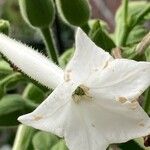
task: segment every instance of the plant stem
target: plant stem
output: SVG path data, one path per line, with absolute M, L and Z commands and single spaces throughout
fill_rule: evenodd
M 36 131 L 36 129 L 34 129 L 34 128 L 23 125 L 19 125 L 15 139 L 14 144 L 12 150 L 27 150 L 32 148 L 29 148 L 29 147 L 31 144 L 32 138 L 33 136 Z M 27 86 L 24 91 L 23 93 L 23 97 L 25 98 L 28 97 L 28 93 L 29 89 L 28 91 L 29 86 Z
M 136 46 L 135 52 L 140 55 L 141 54 L 143 54 L 150 44 L 150 32 L 145 36 L 144 37 L 140 43 Z
M 128 17 L 128 0 L 123 0 L 123 22 L 124 20 L 123 25 L 124 23 L 123 29 L 123 33 L 120 40 L 119 45 L 120 46 L 124 46 L 126 42 L 128 33 L 128 19 L 127 21 Z
M 30 149 L 29 146 L 34 133 L 36 132 L 36 130 L 30 127 L 28 127 L 24 125 L 20 125 L 18 128 L 15 140 L 14 145 L 12 149 L 13 150 L 26 150 Z
M 52 62 L 56 62 L 54 63 L 58 64 L 58 58 L 56 48 L 54 43 L 52 34 L 51 30 L 47 27 L 43 28 L 41 28 L 41 32 L 43 36 L 44 41 L 46 46 L 48 56 L 54 61 Z

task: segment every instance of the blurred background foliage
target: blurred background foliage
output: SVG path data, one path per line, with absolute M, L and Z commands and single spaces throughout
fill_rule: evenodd
M 134 2 L 130 1 L 126 18 L 124 13 L 123 0 L 90 0 L 91 12 L 91 18 L 84 25 L 78 20 L 72 20 L 73 16 L 69 19 L 70 16 L 65 16 L 65 20 L 60 14 L 56 13 L 54 23 L 52 27 L 54 34 L 54 38 L 56 42 L 60 57 L 59 58 L 60 66 L 64 68 L 72 56 L 74 51 L 74 25 L 78 24 L 80 26 L 87 32 L 92 40 L 99 46 L 111 53 L 116 52 L 116 46 L 120 51 L 122 56 L 125 58 L 140 60 L 150 61 L 150 50 L 149 45 L 140 51 L 136 51 L 139 43 L 148 33 L 150 29 L 150 2 L 145 0 L 141 0 Z M 16 68 L 5 61 L 1 55 L 0 60 L 0 131 L 0 150 L 11 150 L 14 142 L 20 140 L 20 150 L 67 150 L 64 140 L 54 135 L 21 125 L 18 127 L 19 123 L 17 120 L 18 116 L 30 112 L 36 108 L 52 91 L 32 81 L 27 77 L 21 74 Z M 45 46 L 39 31 L 37 29 L 30 27 L 23 19 L 19 7 L 18 0 L 0 0 L 0 18 L 3 19 L 8 20 L 10 24 L 9 36 L 16 39 L 20 40 L 24 43 L 33 47 L 46 55 Z M 115 144 L 108 148 L 110 150 L 148 150 L 149 148 L 144 147 L 144 142 L 143 137 L 139 139 L 135 139 L 123 144 Z M 150 90 L 148 89 L 141 98 L 141 104 L 147 113 L 150 114 Z M 19 150 L 19 148 L 13 147 L 13 150 Z M 1 32 L 8 32 L 4 28 Z M 88 14 L 84 19 L 88 19 Z M 67 12 L 70 10 L 63 10 Z

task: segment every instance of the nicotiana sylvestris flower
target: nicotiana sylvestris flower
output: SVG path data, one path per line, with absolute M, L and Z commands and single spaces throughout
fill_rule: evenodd
M 122 59 L 113 59 L 111 55 L 95 45 L 80 28 L 79 30 L 78 28 L 76 36 L 76 50 L 74 55 L 64 71 L 64 72 L 54 64 L 36 52 L 25 46 L 1 34 L 0 35 L 0 52 L 5 56 L 25 73 L 41 83 L 51 88 L 55 88 L 51 94 L 36 110 L 29 114 L 19 117 L 19 121 L 25 124 L 41 130 L 48 131 L 65 138 L 66 143 L 70 150 L 105 150 L 109 144 L 125 142 L 131 139 L 148 135 L 150 132 L 150 120 L 148 116 L 137 102 L 137 99 L 150 84 L 150 62 L 137 62 L 132 60 Z

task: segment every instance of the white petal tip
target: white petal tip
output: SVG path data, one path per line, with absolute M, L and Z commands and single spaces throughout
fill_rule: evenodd
M 28 124 L 28 122 L 30 122 L 34 119 L 30 119 L 32 118 L 28 115 L 22 115 L 24 116 L 20 116 L 17 120 L 23 124 Z
M 78 26 L 76 33 L 76 35 L 77 37 L 82 35 L 86 35 L 84 31 L 79 27 Z

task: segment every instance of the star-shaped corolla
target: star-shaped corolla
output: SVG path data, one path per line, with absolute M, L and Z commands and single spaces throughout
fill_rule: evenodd
M 66 143 L 70 150 L 105 150 L 109 144 L 125 142 L 131 139 L 148 135 L 150 132 L 150 119 L 138 103 L 137 99 L 150 84 L 150 62 L 137 62 L 132 60 L 122 59 L 113 59 L 111 55 L 95 45 L 80 28 L 79 30 L 78 28 L 76 36 L 76 50 L 74 55 L 64 71 L 64 72 L 54 64 L 36 52 L 25 46 L 10 39 L 4 35 L 0 35 L 0 51 L 11 61 L 24 72 L 31 77 L 43 84 L 51 88 L 55 88 L 51 94 L 36 110 L 29 114 L 19 117 L 19 121 L 25 124 L 41 130 L 48 131 L 65 138 Z

